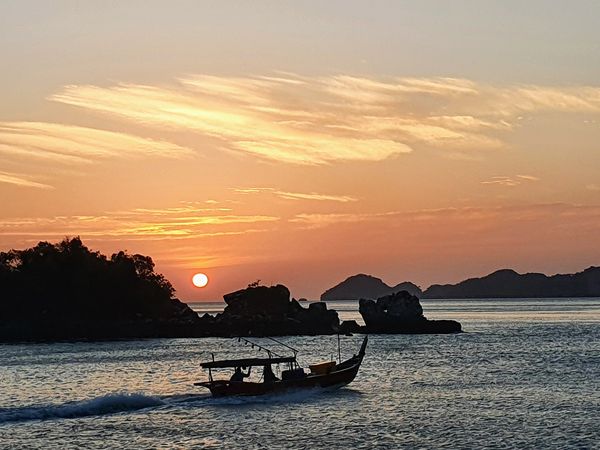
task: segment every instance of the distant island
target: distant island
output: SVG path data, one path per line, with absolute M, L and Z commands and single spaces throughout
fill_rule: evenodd
M 397 292 L 406 291 L 415 296 L 422 297 L 422 291 L 418 286 L 410 282 L 403 282 L 393 286 L 389 286 L 380 279 L 369 275 L 359 274 L 349 277 L 344 281 L 324 292 L 320 297 L 321 301 L 346 300 L 350 299 L 369 298 L 374 299 Z
M 402 290 L 407 290 L 413 295 L 427 299 L 486 298 L 543 298 L 566 297 L 600 297 L 600 267 L 591 267 L 581 272 L 573 274 L 560 274 L 549 276 L 539 273 L 520 274 L 510 269 L 501 269 L 481 278 L 473 278 L 454 284 L 447 284 L 443 285 L 435 284 L 423 291 L 413 283 L 404 282 L 392 287 L 387 285 L 380 279 L 369 275 L 361 274 L 352 276 L 321 294 L 321 301 L 346 300 L 365 298 L 375 298 Z
M 337 311 L 328 309 L 325 302 L 310 303 L 307 308 L 291 297 L 288 289 L 282 285 L 266 287 L 253 283 L 246 288 L 224 295 L 226 306 L 223 312 L 215 315 L 205 314 L 201 317 L 187 305 L 174 297 L 175 290 L 169 281 L 155 271 L 151 257 L 121 251 L 109 257 L 88 249 L 78 237 L 56 243 L 40 242 L 33 248 L 0 252 L 0 342 L 115 339 L 169 337 L 209 337 L 300 335 L 322 335 L 340 333 L 453 333 L 462 331 L 457 321 L 435 321 L 426 319 L 418 299 L 405 290 L 362 303 L 360 311 L 365 321 L 364 327 L 353 321 L 340 322 Z

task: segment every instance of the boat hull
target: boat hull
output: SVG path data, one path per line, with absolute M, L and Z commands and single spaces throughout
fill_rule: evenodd
M 341 363 L 334 366 L 328 373 L 320 374 L 312 374 L 302 377 L 271 382 L 254 382 L 219 380 L 215 380 L 195 383 L 195 385 L 208 388 L 214 397 L 235 396 L 254 396 L 298 390 L 319 388 L 330 389 L 336 389 L 344 386 L 352 382 L 356 376 L 364 358 L 367 341 L 367 337 L 365 337 L 359 353 L 351 358 Z
M 328 374 L 320 375 L 309 375 L 305 377 L 297 379 L 277 381 L 268 383 L 246 382 L 234 382 L 223 380 L 219 380 L 211 382 L 196 383 L 200 386 L 207 387 L 211 392 L 214 397 L 233 396 L 250 396 L 263 395 L 273 393 L 279 393 L 292 390 L 297 390 L 317 388 L 329 388 L 334 389 L 342 387 L 352 382 L 357 374 L 360 363 L 339 371 L 334 370 Z

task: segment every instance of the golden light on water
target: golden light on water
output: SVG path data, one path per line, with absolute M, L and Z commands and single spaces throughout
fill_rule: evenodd
M 203 273 L 196 273 L 192 278 L 192 282 L 196 287 L 200 288 L 205 287 L 208 283 L 208 276 Z

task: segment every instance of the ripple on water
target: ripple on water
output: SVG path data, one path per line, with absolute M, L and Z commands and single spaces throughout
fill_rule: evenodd
M 552 320 L 529 312 L 528 318 L 508 314 L 510 320 L 487 318 L 485 310 L 466 324 L 467 334 L 444 336 L 371 336 L 366 359 L 356 380 L 348 388 L 332 392 L 303 392 L 252 399 L 214 399 L 190 384 L 201 377 L 198 364 L 216 350 L 217 356 L 230 357 L 251 350 L 224 339 L 161 339 L 127 342 L 15 345 L 0 346 L 0 447 L 91 448 L 370 448 L 592 448 L 600 442 L 598 376 L 600 365 L 600 327 L 589 311 L 600 304 L 592 304 L 579 321 Z M 303 364 L 337 354 L 336 337 L 289 337 L 282 340 L 301 349 Z M 343 337 L 344 357 L 357 350 L 361 336 Z

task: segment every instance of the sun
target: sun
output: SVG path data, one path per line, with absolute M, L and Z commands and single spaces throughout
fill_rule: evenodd
M 205 287 L 208 283 L 208 276 L 203 273 L 196 273 L 192 278 L 192 282 L 195 286 L 200 288 Z

